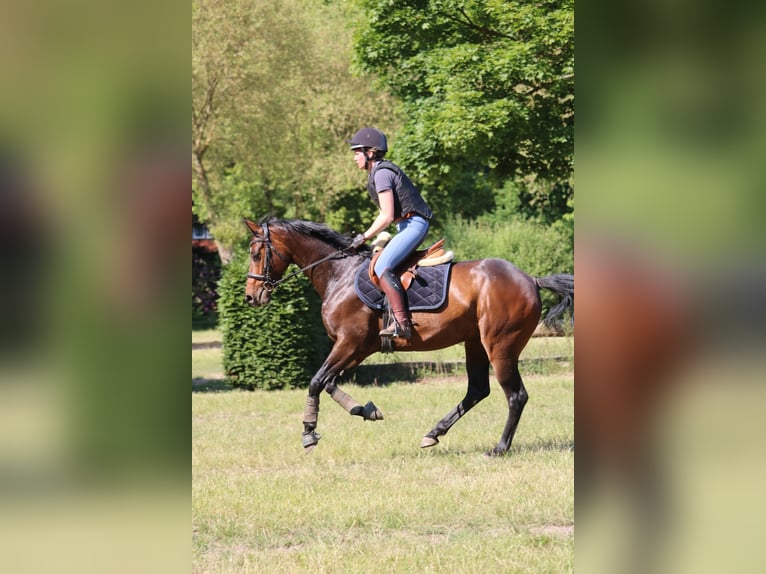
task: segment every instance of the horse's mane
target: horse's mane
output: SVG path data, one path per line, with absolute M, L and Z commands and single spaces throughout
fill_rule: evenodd
M 285 220 L 272 217 L 268 217 L 261 221 L 261 223 L 266 223 L 271 226 L 280 227 L 292 232 L 298 233 L 305 236 L 316 238 L 330 245 L 336 249 L 341 250 L 349 247 L 353 240 L 350 236 L 344 235 L 331 229 L 327 226 L 323 224 L 302 220 Z M 359 251 L 361 253 L 369 250 L 369 246 L 361 247 Z

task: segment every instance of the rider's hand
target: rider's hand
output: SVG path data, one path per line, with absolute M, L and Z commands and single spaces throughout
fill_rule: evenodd
M 350 248 L 355 249 L 359 249 L 366 241 L 364 234 L 359 233 L 353 240 L 350 246 Z

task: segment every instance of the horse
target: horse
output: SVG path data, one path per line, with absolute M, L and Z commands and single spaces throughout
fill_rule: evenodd
M 552 321 L 574 305 L 574 275 L 561 273 L 538 278 L 530 276 L 509 262 L 498 258 L 453 262 L 445 303 L 433 312 L 412 312 L 413 332 L 410 340 L 393 339 L 393 351 L 430 351 L 464 343 L 468 384 L 466 396 L 424 436 L 420 448 L 433 447 L 461 417 L 490 394 L 489 369 L 491 365 L 507 400 L 508 416 L 499 441 L 487 455 L 496 456 L 508 453 L 528 396 L 519 369 L 519 357 L 539 323 L 542 313 L 540 289 L 551 290 L 560 300 L 549 311 L 545 322 Z M 322 323 L 333 344 L 325 361 L 310 381 L 303 419 L 302 445 L 307 453 L 316 446 L 321 436 L 317 431 L 320 394 L 324 390 L 351 415 L 370 421 L 383 420 L 382 412 L 370 401 L 364 407 L 336 385 L 337 378 L 383 348 L 381 340 L 382 313 L 366 306 L 355 293 L 354 273 L 371 253 L 367 245 L 356 251 L 350 247 L 352 239 L 321 224 L 307 221 L 267 218 L 258 223 L 245 219 L 244 223 L 252 233 L 249 249 L 250 258 L 244 299 L 253 307 L 269 303 L 272 291 L 282 282 L 299 273 L 305 274 L 322 300 Z M 301 268 L 289 276 L 283 276 L 291 263 Z

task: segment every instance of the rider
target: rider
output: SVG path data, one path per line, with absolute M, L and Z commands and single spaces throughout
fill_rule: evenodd
M 386 135 L 378 129 L 366 127 L 356 132 L 348 142 L 354 153 L 354 158 L 358 167 L 368 172 L 367 190 L 380 211 L 378 216 L 365 232 L 357 235 L 350 246 L 357 249 L 393 223 L 397 224 L 397 233 L 384 248 L 374 267 L 375 274 L 379 277 L 381 289 L 387 297 L 395 320 L 392 325 L 380 331 L 380 336 L 411 339 L 412 323 L 404 297 L 404 290 L 394 269 L 422 243 L 428 233 L 432 212 L 417 189 L 403 171 L 393 163 L 384 159 L 388 148 Z

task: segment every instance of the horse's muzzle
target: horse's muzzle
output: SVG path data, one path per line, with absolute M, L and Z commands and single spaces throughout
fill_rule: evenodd
M 261 287 L 255 295 L 247 293 L 245 297 L 245 301 L 252 306 L 260 306 L 265 305 L 270 302 L 271 296 L 271 292 L 265 288 Z

